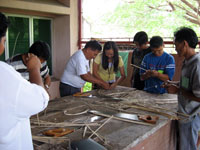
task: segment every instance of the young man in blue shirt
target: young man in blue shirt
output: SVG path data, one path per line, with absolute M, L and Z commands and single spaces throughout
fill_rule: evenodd
M 151 38 L 150 43 L 150 47 L 152 51 L 152 52 L 146 55 L 143 60 L 141 66 L 144 70 L 140 69 L 141 79 L 145 81 L 145 85 L 144 90 L 148 92 L 153 93 L 162 94 L 167 92 L 165 88 L 161 87 L 163 81 L 172 80 L 175 70 L 175 62 L 173 56 L 163 51 L 164 46 L 163 39 L 159 36 L 155 36 Z

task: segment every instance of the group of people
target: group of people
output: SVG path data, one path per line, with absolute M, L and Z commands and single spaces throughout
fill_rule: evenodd
M 133 87 L 142 90 L 153 93 L 159 93 L 161 94 L 166 92 L 175 94 L 176 92 L 178 96 L 178 112 L 189 116 L 189 117 L 178 121 L 178 128 L 179 134 L 178 139 L 179 143 L 178 145 L 180 150 L 197 150 L 200 140 L 198 133 L 200 129 L 200 54 L 196 53 L 195 49 L 198 44 L 198 38 L 195 32 L 190 28 L 186 27 L 182 27 L 174 33 L 174 39 L 175 49 L 180 57 L 184 57 L 181 73 L 180 80 L 177 84 L 170 82 L 173 77 L 175 69 L 175 65 L 174 58 L 169 54 L 163 51 L 164 46 L 163 41 L 161 37 L 157 36 L 152 37 L 150 41 L 150 51 L 147 45 L 147 34 L 144 32 L 139 32 L 135 35 L 134 40 L 136 48 L 133 52 L 132 63 L 141 67 L 140 69 L 134 67 L 133 80 Z
M 32 44 L 27 53 L 15 55 L 8 59 L 4 62 L 0 61 L 0 72 L 1 76 L 0 81 L 0 123 L 1 121 L 0 130 L 0 149 L 5 150 L 29 150 L 33 149 L 31 130 L 30 125 L 30 117 L 42 111 L 47 107 L 50 95 L 48 91 L 51 83 L 47 61 L 50 56 L 50 46 L 45 42 L 41 41 L 37 41 Z M 123 62 L 122 58 L 118 55 L 118 48 L 114 42 L 107 42 L 104 46 L 103 53 L 98 53 L 101 51 L 102 47 L 100 43 L 96 41 L 90 41 L 85 45 L 84 49 L 77 51 L 69 60 L 60 82 L 60 95 L 63 96 L 71 95 L 81 90 L 86 81 L 91 82 L 102 88 L 107 89 L 115 88 L 118 83 L 122 81 L 125 77 Z M 6 33 L 9 23 L 9 22 L 5 15 L 0 12 L 0 55 L 2 55 L 5 49 Z M 90 73 L 89 60 L 94 59 L 95 57 L 93 74 Z M 115 72 L 119 69 L 121 76 L 119 79 L 115 80 Z M 109 70 L 107 74 L 105 74 L 98 70 Z
M 118 52 L 118 49 L 116 43 L 112 41 L 109 41 L 105 43 L 103 48 L 103 52 L 101 52 L 102 47 L 100 43 L 99 42 L 95 40 L 90 40 L 92 41 L 87 42 L 84 48 L 79 50 L 72 55 L 69 60 L 67 64 L 63 74 L 61 78 L 60 85 L 60 95 L 61 97 L 75 94 L 75 93 L 80 92 L 86 81 L 95 84 L 97 87 L 107 89 L 111 89 L 115 88 L 118 84 L 124 80 L 125 78 L 124 64 L 122 59 Z M 94 58 L 92 74 L 90 68 L 89 61 Z M 118 70 L 120 71 L 121 75 L 122 76 L 117 79 L 116 80 L 115 74 Z
M 84 86 L 85 82 L 90 82 L 94 84 L 96 88 L 113 89 L 121 82 L 126 78 L 125 73 L 124 65 L 122 57 L 119 55 L 118 48 L 115 42 L 111 41 L 105 42 L 103 48 L 103 52 L 101 52 L 102 47 L 98 41 L 94 40 L 87 42 L 84 48 L 79 50 L 72 55 L 69 60 L 66 66 L 60 82 L 60 97 L 72 95 L 78 92 L 81 92 L 81 88 Z M 161 86 L 164 82 L 168 80 L 172 80 L 175 72 L 175 61 L 173 56 L 163 51 L 164 46 L 163 39 L 159 36 L 155 36 L 151 38 L 150 42 L 150 46 L 148 46 L 148 38 L 147 34 L 143 31 L 137 33 L 134 37 L 134 42 L 136 46 L 133 52 L 132 57 L 132 64 L 133 64 L 139 67 L 134 69 L 132 79 L 133 83 L 132 84 L 133 87 L 140 90 L 144 90 L 148 92 L 162 94 L 168 92 L 165 88 Z M 94 59 L 92 66 L 92 72 L 90 69 L 89 60 Z M 116 78 L 115 73 L 116 75 L 117 71 L 119 71 L 121 75 L 119 78 Z M 143 69 L 138 69 L 140 67 Z
M 139 90 L 143 90 L 152 93 L 162 94 L 167 92 L 165 88 L 161 86 L 164 82 L 168 80 L 172 80 L 173 77 L 175 72 L 175 62 L 173 56 L 163 51 L 164 47 L 163 39 L 159 36 L 153 36 L 150 40 L 150 45 L 148 48 L 148 38 L 147 34 L 143 31 L 136 33 L 134 37 L 134 42 L 136 46 L 136 47 L 133 52 L 132 57 L 132 61 L 131 63 L 139 67 L 134 69 L 132 77 L 132 87 L 137 89 Z
M 183 27 L 174 32 L 174 43 L 178 55 L 185 58 L 183 65 L 179 84 L 175 85 L 168 81 L 172 80 L 175 70 L 175 62 L 173 56 L 163 51 L 164 46 L 163 39 L 159 36 L 153 36 L 150 40 L 150 46 L 148 46 L 148 37 L 146 33 L 142 31 L 137 33 L 134 37 L 134 42 L 137 48 L 133 50 L 132 64 L 139 67 L 134 68 L 132 80 L 133 82 L 132 86 L 140 90 L 144 90 L 148 92 L 161 94 L 166 93 L 178 93 L 178 112 L 183 113 L 189 116 L 187 119 L 179 121 L 179 146 L 180 150 L 197 150 L 198 132 L 200 128 L 200 54 L 195 53 L 195 49 L 198 43 L 198 39 L 196 34 L 191 28 Z M 0 61 L 0 122 L 0 149 L 5 150 L 10 150 L 14 149 L 21 150 L 29 150 L 33 149 L 30 124 L 29 118 L 33 115 L 38 113 L 46 108 L 49 100 L 48 89 L 51 83 L 47 61 L 50 55 L 48 44 L 42 41 L 36 41 L 30 48 L 27 53 L 14 56 L 6 61 L 7 63 Z M 124 63 L 121 56 L 119 55 L 116 43 L 111 41 L 106 42 L 103 47 L 103 52 L 101 52 L 102 47 L 99 42 L 93 40 L 86 43 L 85 47 L 77 51 L 70 57 L 60 81 L 60 93 L 61 97 L 74 94 L 80 92 L 86 81 L 93 83 L 98 88 L 100 87 L 108 90 L 114 88 L 125 79 Z M 4 52 L 6 37 L 6 33 L 9 23 L 4 14 L 0 13 L 0 56 Z M 94 59 L 92 73 L 90 70 L 89 60 Z M 118 70 L 122 76 L 116 79 L 115 74 Z
M 165 52 L 164 51 L 164 43 L 162 37 L 158 36 L 153 36 L 150 40 L 150 45 L 148 48 L 148 37 L 146 33 L 142 31 L 137 33 L 134 37 L 134 42 L 137 48 L 133 50 L 132 62 L 135 66 L 132 77 L 133 82 L 132 86 L 137 89 L 146 91 L 152 93 L 162 94 L 167 92 L 170 93 L 178 93 L 178 112 L 189 115 L 187 119 L 179 121 L 179 150 L 196 150 L 198 143 L 198 132 L 200 129 L 200 66 L 200 54 L 195 53 L 195 49 L 198 43 L 198 39 L 196 33 L 191 29 L 186 27 L 182 27 L 174 33 L 175 48 L 179 56 L 186 58 L 183 63 L 182 71 L 179 84 L 175 85 L 170 82 L 174 76 L 175 70 L 175 61 L 173 56 Z M 96 41 L 89 41 L 83 49 L 78 51 L 72 56 L 68 62 L 61 79 L 60 90 L 61 96 L 71 95 L 80 91 L 86 81 L 91 82 L 105 89 L 110 89 L 115 88 L 117 84 L 125 79 L 124 67 L 122 58 L 118 53 L 118 49 L 115 43 L 111 41 L 106 42 L 103 47 L 103 51 L 101 54 L 101 45 Z M 93 66 L 93 74 L 90 73 L 89 60 L 94 59 Z M 119 70 L 122 76 L 116 80 L 115 73 Z

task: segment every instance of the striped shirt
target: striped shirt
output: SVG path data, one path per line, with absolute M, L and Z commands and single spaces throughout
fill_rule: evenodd
M 23 77 L 27 80 L 29 80 L 29 73 L 27 69 L 27 67 L 24 63 L 22 57 L 22 56 L 23 55 L 20 54 L 16 55 L 6 60 L 6 64 L 7 63 L 12 66 L 13 66 L 14 69 L 22 75 L 22 77 Z M 46 60 L 45 62 L 41 64 L 40 74 L 43 79 L 46 78 L 49 73 L 49 69 L 47 65 L 47 64 Z

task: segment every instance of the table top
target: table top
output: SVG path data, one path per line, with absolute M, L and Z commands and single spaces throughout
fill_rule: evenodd
M 64 149 L 71 141 L 84 139 L 89 137 L 102 145 L 108 149 L 123 150 L 133 147 L 146 138 L 151 135 L 166 124 L 172 119 L 176 116 L 177 102 L 177 95 L 169 94 L 153 94 L 127 87 L 117 86 L 117 88 L 112 90 L 94 90 L 89 92 L 90 97 L 78 96 L 68 96 L 50 101 L 48 106 L 46 110 L 42 112 L 38 115 L 40 117 L 34 116 L 31 119 L 31 123 L 32 131 L 34 142 L 35 149 L 44 149 L 47 147 L 57 145 L 56 148 L 59 145 Z M 89 113 L 90 110 L 94 110 L 99 111 L 104 113 L 109 112 L 121 112 L 130 114 L 141 115 L 149 115 L 158 116 L 159 118 L 156 124 L 147 124 L 140 120 L 131 123 L 129 122 L 118 120 L 112 116 L 102 117 Z M 58 140 L 48 136 L 48 140 L 44 139 L 40 139 L 40 137 L 47 137 L 42 134 L 42 132 L 50 129 L 61 128 L 59 127 L 65 128 L 74 129 L 74 132 L 66 135 Z M 98 129 L 97 134 L 92 133 Z M 44 143 L 40 142 L 44 140 Z

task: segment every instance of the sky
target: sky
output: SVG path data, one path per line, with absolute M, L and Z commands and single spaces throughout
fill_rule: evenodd
M 116 7 L 120 1 L 121 0 L 83 0 L 83 7 L 82 7 L 84 17 L 85 16 L 90 16 L 91 18 L 95 18 L 97 16 L 101 16 L 108 12 L 112 12 Z
M 86 38 L 101 36 L 102 37 L 115 37 L 119 36 L 119 33 L 116 32 L 116 28 L 115 30 L 111 30 L 110 27 L 106 26 L 101 20 L 101 19 L 105 14 L 112 13 L 116 7 L 122 0 L 83 0 L 82 7 L 82 14 L 84 19 L 82 19 L 87 21 L 83 23 L 83 37 Z M 95 32 L 96 33 L 90 31 L 99 31 L 99 33 Z M 90 25 L 86 24 L 89 23 Z M 120 35 L 122 35 L 121 33 Z

